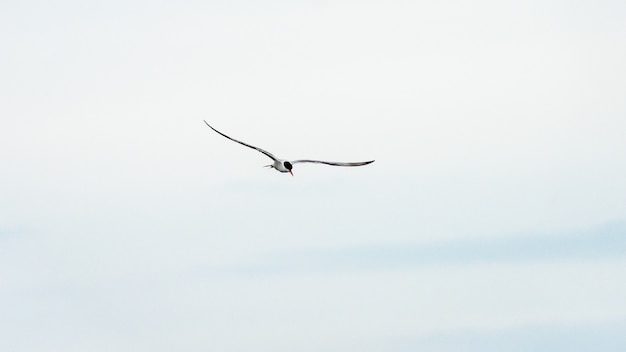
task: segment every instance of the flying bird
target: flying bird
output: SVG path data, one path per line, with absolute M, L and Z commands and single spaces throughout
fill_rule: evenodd
M 263 149 L 232 138 L 217 130 L 207 123 L 206 120 L 203 120 L 207 126 L 217 133 L 224 137 L 247 147 L 258 151 L 264 154 L 273 160 L 273 163 L 265 166 L 272 168 L 280 172 L 285 173 L 289 172 L 293 177 L 292 169 L 294 164 L 301 163 L 315 163 L 336 166 L 361 166 L 369 164 L 375 161 L 375 160 L 360 162 L 334 162 L 304 159 L 300 160 L 294 160 L 290 161 L 277 158 L 271 153 Z

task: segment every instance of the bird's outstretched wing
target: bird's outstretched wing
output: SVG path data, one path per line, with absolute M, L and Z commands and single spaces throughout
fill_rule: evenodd
M 317 163 L 330 165 L 335 166 L 361 166 L 369 164 L 375 161 L 375 160 L 366 161 L 362 162 L 331 162 L 327 161 L 311 160 L 294 160 L 296 161 L 291 161 L 292 164 L 301 163 Z
M 230 137 L 217 130 L 207 123 L 206 120 L 203 120 L 207 126 L 208 126 L 217 133 L 221 135 L 226 138 L 245 146 L 258 151 L 264 154 L 269 157 L 273 160 L 275 161 L 277 160 L 275 156 L 271 153 L 261 148 L 253 146 L 243 142 Z

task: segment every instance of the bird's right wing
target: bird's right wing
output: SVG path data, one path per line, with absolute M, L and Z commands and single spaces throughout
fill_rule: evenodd
M 327 161 L 311 160 L 294 160 L 296 161 L 291 161 L 292 164 L 299 163 L 318 163 L 330 165 L 335 166 L 361 166 L 369 164 L 375 161 L 373 160 L 361 162 L 331 162 Z
M 243 142 L 230 137 L 217 130 L 207 123 L 206 120 L 203 120 L 207 126 L 208 126 L 217 133 L 221 135 L 226 138 L 245 146 L 258 151 L 264 154 L 269 157 L 273 160 L 275 161 L 277 160 L 275 156 L 271 153 L 261 148 L 256 147 Z

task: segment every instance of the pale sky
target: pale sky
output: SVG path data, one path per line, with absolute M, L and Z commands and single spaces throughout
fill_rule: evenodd
M 0 6 L 0 311 L 0 351 L 389 351 L 626 351 L 626 195 L 626 3 L 622 1 L 208 1 L 168 2 L 136 0 L 97 2 L 4 1 Z M 203 118 L 228 135 L 264 148 L 282 158 L 351 161 L 377 159 L 372 165 L 353 169 L 298 163 L 292 176 L 261 167 L 271 161 L 264 155 L 222 138 L 203 124 Z

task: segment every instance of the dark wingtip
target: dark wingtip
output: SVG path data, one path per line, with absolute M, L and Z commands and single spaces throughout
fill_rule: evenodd
M 208 123 L 206 120 L 203 120 L 207 126 L 211 128 L 213 130 L 219 133 L 218 131 L 209 124 Z

